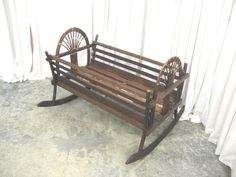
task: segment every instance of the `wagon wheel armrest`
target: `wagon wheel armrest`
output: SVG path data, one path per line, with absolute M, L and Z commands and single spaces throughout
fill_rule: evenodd
M 72 50 L 60 53 L 57 55 L 56 56 L 60 57 L 64 57 L 64 56 L 76 54 L 76 53 L 84 50 L 87 49 L 91 48 L 94 44 L 89 44 L 78 48 L 72 49 Z
M 79 66 L 69 62 L 57 56 L 56 56 L 49 54 L 46 50 L 45 52 L 46 56 L 47 56 L 46 60 L 48 61 L 52 60 L 59 63 L 64 65 L 67 66 L 68 66 L 76 71 L 76 70 L 80 70 L 83 69 Z
M 157 99 L 155 99 L 151 101 L 150 100 L 149 107 L 152 108 L 158 103 L 158 101 L 164 98 L 168 95 L 177 87 L 185 81 L 189 76 L 189 74 L 185 73 L 187 74 L 185 74 L 178 80 L 172 84 L 166 89 L 158 94 L 156 98 Z

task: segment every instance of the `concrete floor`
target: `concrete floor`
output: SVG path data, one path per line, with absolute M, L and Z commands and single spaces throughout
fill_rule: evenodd
M 48 79 L 43 81 L 33 81 L 22 83 L 9 84 L 0 82 L 0 177 L 110 177 L 226 177 L 230 176 L 230 169 L 221 163 L 218 158 L 214 153 L 215 146 L 207 141 L 207 137 L 201 124 L 193 124 L 187 121 L 180 121 L 173 130 L 151 154 L 144 159 L 135 163 L 129 165 L 125 165 L 125 161 L 132 153 L 136 151 L 140 140 L 141 131 L 121 121 L 114 116 L 79 98 L 69 103 L 59 106 L 47 108 L 40 108 L 35 105 L 40 101 L 50 99 L 52 94 L 52 88 Z M 59 89 L 59 98 L 69 94 L 65 91 Z M 159 133 L 156 130 L 148 139 L 152 139 Z

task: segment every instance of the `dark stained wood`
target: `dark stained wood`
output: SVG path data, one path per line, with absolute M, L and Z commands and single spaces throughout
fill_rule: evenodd
M 136 61 L 120 56 L 116 54 L 111 53 L 97 48 L 94 50 L 97 50 L 95 51 L 111 57 L 117 59 L 121 61 L 124 61 L 128 63 L 128 64 L 132 64 L 137 66 L 141 66 L 139 67 L 144 68 L 151 71 L 158 73 L 160 72 L 160 70 L 156 68 L 154 68 L 150 66 Z
M 123 70 L 119 70 L 119 69 L 112 66 L 109 66 L 100 62 L 96 61 L 95 61 L 90 65 L 89 64 L 88 68 L 100 73 L 104 73 L 103 74 L 108 76 L 115 80 L 117 80 L 133 87 L 137 89 L 141 90 L 145 92 L 148 90 L 152 90 L 154 87 L 155 83 L 140 77 L 131 73 L 127 72 Z
M 128 70 L 131 71 L 136 72 L 134 73 L 140 74 L 154 80 L 157 80 L 157 76 L 155 76 L 151 74 L 148 73 L 136 68 L 134 68 L 128 65 L 123 64 L 114 60 L 111 60 L 108 58 L 95 54 L 95 58 L 98 58 L 107 62 L 115 65 Z
M 177 87 L 185 81 L 189 76 L 189 74 L 186 74 L 182 76 L 181 79 L 180 79 L 171 85 L 165 90 L 159 93 L 157 96 L 156 100 L 151 101 L 150 104 L 151 107 L 156 105 L 158 101 L 159 100 L 163 99 L 165 97 L 169 94 Z
M 92 58 L 92 62 L 95 58 L 96 48 L 96 44 L 94 43 L 96 43 L 98 39 L 98 35 L 96 35 L 95 39 L 92 44 L 92 54 L 93 52 Z
M 78 28 L 71 28 L 61 35 L 57 48 L 56 55 L 51 55 L 46 52 L 46 59 L 49 63 L 52 72 L 53 80 L 53 96 L 52 101 L 46 101 L 42 102 L 37 106 L 53 106 L 62 104 L 70 101 L 74 99 L 78 96 L 114 114 L 123 120 L 142 130 L 143 132 L 138 151 L 129 158 L 126 163 L 132 163 L 144 157 L 152 151 L 164 138 L 171 130 L 177 122 L 184 110 L 184 105 L 178 112 L 178 108 L 182 102 L 181 97 L 184 81 L 188 78 L 187 69 L 187 63 L 183 65 L 178 57 L 173 57 L 169 59 L 164 63 L 108 45 L 103 43 L 97 42 L 98 35 L 91 45 L 89 43 L 86 34 Z M 168 127 L 149 145 L 145 147 L 145 141 L 147 136 L 153 131 L 161 125 L 163 121 L 173 114 L 174 118 Z M 87 49 L 87 65 L 79 68 L 78 63 L 77 53 Z M 57 85 L 74 94 L 62 99 L 56 99 Z M 71 59 L 70 62 L 60 58 L 68 55 Z M 61 53 L 61 47 L 68 51 Z M 80 46 L 83 41 L 85 46 Z
M 175 117 L 164 131 L 150 144 L 146 147 L 142 149 L 143 148 L 139 148 L 139 151 L 136 153 L 130 156 L 126 162 L 126 164 L 129 164 L 134 162 L 143 158 L 153 151 L 158 144 L 163 140 L 174 127 L 183 113 L 185 108 L 184 105 L 178 113 L 176 109 L 174 113 Z M 145 137 L 146 137 L 145 134 L 142 137 L 141 142 L 144 141 Z
M 108 82 L 106 82 L 97 76 L 91 75 L 88 73 L 86 73 L 86 69 L 85 68 L 81 68 L 81 70 L 76 72 L 78 74 L 77 78 L 81 77 L 81 80 L 78 82 L 82 82 L 84 83 L 86 82 L 82 80 L 85 79 L 94 85 L 94 87 L 97 87 L 97 89 L 99 85 L 101 91 L 102 88 L 104 91 L 104 93 L 106 89 L 108 93 L 109 92 L 112 92 L 119 95 L 119 97 L 123 96 L 123 97 L 128 99 L 136 103 L 144 106 L 145 104 L 145 99 L 131 92 L 126 91 L 124 87 L 123 90 L 119 89 L 120 88 L 115 87 Z M 68 70 L 68 68 L 63 68 L 66 70 Z M 62 71 L 59 71 L 59 73 L 62 73 Z M 57 63 L 53 63 L 56 65 L 57 65 Z M 59 67 L 61 67 L 60 64 Z M 69 77 L 71 76 L 66 76 Z M 102 81 L 104 82 L 101 82 Z M 87 83 L 88 85 L 88 82 Z
M 124 83 L 122 83 L 104 75 L 98 72 L 96 72 L 92 70 L 85 68 L 86 72 L 94 76 L 99 78 L 102 82 L 106 82 L 110 84 L 114 87 L 118 88 L 125 91 L 125 92 L 129 92 L 136 95 L 143 97 L 145 97 L 146 93 L 137 89 L 134 87 L 128 85 Z
M 142 93 L 145 94 L 149 87 L 146 87 L 144 84 L 138 83 L 133 79 L 126 78 L 125 75 L 126 75 L 125 73 L 121 74 L 123 72 L 119 72 L 121 73 L 119 74 L 114 73 L 114 70 L 116 70 L 116 68 L 112 69 L 112 67 L 101 66 L 100 64 L 93 64 L 88 67 L 88 69 L 89 69 L 110 78 L 125 85 L 127 85 L 132 87 L 138 90 Z M 137 86 L 140 85 L 140 87 Z
M 71 63 L 76 64 L 74 65 L 78 65 L 78 58 L 76 57 L 78 57 L 77 53 L 74 53 L 74 49 L 72 49 L 73 54 L 70 54 Z
M 56 55 L 58 57 L 63 57 L 69 55 L 78 54 L 76 53 L 86 49 L 90 49 L 91 46 L 92 48 L 92 44 L 90 44 L 90 45 L 77 48 L 78 49 L 74 49 L 73 53 L 72 51 L 63 52 Z
M 130 123 L 136 127 L 143 129 L 143 118 L 138 114 L 136 114 L 130 111 L 129 108 L 116 104 L 112 101 L 101 96 L 93 92 L 89 91 L 89 90 L 70 81 L 63 78 L 60 78 L 58 84 L 58 85 L 76 95 L 85 99 L 90 102 L 97 105 L 102 108 L 116 115 L 126 121 Z
M 151 92 L 149 89 L 146 94 L 146 98 L 145 113 L 145 122 L 144 120 L 145 124 L 144 122 L 145 126 L 144 124 L 145 128 L 147 128 L 148 129 L 150 125 L 149 124 L 150 118 L 150 114 L 149 103 L 151 99 Z
M 63 71 L 60 70 L 57 72 L 65 76 L 64 78 L 71 79 L 87 87 L 104 95 L 104 96 L 109 97 L 120 103 L 133 109 L 136 111 L 140 112 L 140 113 L 144 114 L 145 108 L 143 106 L 136 103 L 124 97 L 117 95 L 113 92 L 98 85 L 94 85 L 94 84 L 88 81 L 84 80 L 84 78 L 76 76 L 72 75 L 74 74 L 67 73 Z M 55 65 L 57 65 L 56 62 Z M 68 68 L 63 68 L 66 69 Z M 60 67 L 61 69 L 61 66 Z
M 164 116 L 162 115 L 158 112 L 156 112 L 153 118 L 153 124 L 151 128 L 150 126 L 150 128 L 146 130 L 146 134 L 147 136 L 153 131 L 160 126 L 162 122 L 166 120 L 169 116 L 173 114 L 174 110 L 176 110 L 180 105 L 182 101 L 181 99 L 180 101 L 175 104 L 176 105 L 172 107 Z
M 63 34 L 59 40 L 56 50 L 56 54 L 57 56 L 60 55 L 61 49 L 63 46 L 67 51 L 68 52 L 75 51 L 80 48 L 80 44 L 81 44 L 83 40 L 86 45 L 87 53 L 87 64 L 90 64 L 90 54 L 89 41 L 87 37 L 87 36 L 84 31 L 78 28 L 74 27 L 69 29 L 65 32 Z M 76 62 L 74 61 L 74 63 L 78 63 Z M 75 56 L 74 59 L 75 61 Z M 76 36 L 75 34 L 76 32 Z
M 71 95 L 69 96 L 68 96 L 64 98 L 55 100 L 55 102 L 54 102 L 51 100 L 47 101 L 43 101 L 37 104 L 38 107 L 48 107 L 60 105 L 67 103 L 71 101 L 72 101 L 78 97 L 75 95 Z

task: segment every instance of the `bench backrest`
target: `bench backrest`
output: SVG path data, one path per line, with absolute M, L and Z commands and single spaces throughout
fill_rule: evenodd
M 161 67 L 165 64 L 158 61 L 153 60 L 127 51 L 110 46 L 106 44 L 95 41 L 93 42 L 91 63 L 99 63 L 105 65 L 109 65 L 107 66 L 117 68 L 119 69 L 127 72 L 134 75 L 138 75 L 146 80 L 147 80 L 147 82 L 155 84 L 157 81 L 160 71 Z

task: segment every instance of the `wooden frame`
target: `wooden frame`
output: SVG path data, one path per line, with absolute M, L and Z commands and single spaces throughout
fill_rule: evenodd
M 53 97 L 52 101 L 44 101 L 39 103 L 38 106 L 53 106 L 63 104 L 72 100 L 78 96 L 83 98 L 114 114 L 125 121 L 142 130 L 142 135 L 139 147 L 137 152 L 130 156 L 126 163 L 127 164 L 134 162 L 144 157 L 152 151 L 164 138 L 171 130 L 180 118 L 184 110 L 184 106 L 180 107 L 182 101 L 181 97 L 184 81 L 189 77 L 186 72 L 187 66 L 186 62 L 183 67 L 178 57 L 171 57 L 166 63 L 162 63 L 143 56 L 132 53 L 97 41 L 98 35 L 91 45 L 86 35 L 80 28 L 71 28 L 64 33 L 60 39 L 56 51 L 56 55 L 51 55 L 46 51 L 46 60 L 49 62 L 53 78 L 52 84 L 54 85 Z M 162 123 L 165 119 L 173 114 L 174 118 L 165 130 L 148 146 L 144 146 L 146 137 Z M 62 99 L 56 100 L 57 85 L 71 92 L 72 95 Z M 83 67 L 78 67 L 78 52 L 87 50 L 87 65 Z M 64 56 L 70 56 L 70 62 L 63 59 Z M 67 51 L 60 52 L 63 46 Z M 83 42 L 85 44 L 80 46 Z

